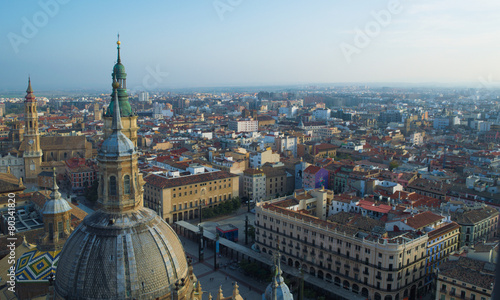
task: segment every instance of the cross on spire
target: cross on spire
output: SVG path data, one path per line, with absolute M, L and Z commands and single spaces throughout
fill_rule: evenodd
M 120 46 L 121 42 L 120 41 L 120 36 L 118 32 L 117 37 L 117 52 L 118 50 L 117 57 L 117 63 L 121 63 L 120 50 Z

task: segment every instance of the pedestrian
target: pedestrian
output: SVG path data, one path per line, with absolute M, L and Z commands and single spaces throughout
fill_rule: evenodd
M 226 282 L 227 280 L 227 275 L 225 278 Z

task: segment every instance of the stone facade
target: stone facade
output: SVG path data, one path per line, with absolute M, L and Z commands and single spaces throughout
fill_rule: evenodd
M 222 171 L 213 172 L 172 178 L 168 178 L 164 176 L 152 174 L 145 178 L 146 183 L 145 188 L 144 202 L 145 206 L 155 210 L 166 222 L 170 223 L 182 220 L 187 220 L 199 218 L 199 211 L 200 205 L 211 208 L 218 206 L 222 202 L 233 198 L 239 196 L 239 176 Z
M 393 300 L 416 296 L 419 289 L 423 287 L 425 275 L 426 247 L 428 236 L 409 233 L 393 238 L 382 238 L 368 232 L 340 224 L 324 221 L 320 218 L 289 209 L 287 205 L 279 202 L 268 204 L 259 204 L 256 209 L 256 246 L 264 253 L 271 253 L 276 246 L 276 240 L 280 241 L 282 257 L 287 264 L 302 269 L 311 275 L 325 280 L 325 284 L 332 283 L 338 286 L 371 299 L 389 299 Z

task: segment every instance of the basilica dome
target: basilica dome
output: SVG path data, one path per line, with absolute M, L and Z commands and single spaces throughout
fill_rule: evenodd
M 72 233 L 61 254 L 57 271 L 56 286 L 56 293 L 66 299 L 155 299 L 169 294 L 177 280 L 188 279 L 188 266 L 184 250 L 178 237 L 171 227 L 156 215 L 155 211 L 142 207 L 140 209 L 119 213 L 111 213 L 103 211 L 98 211 L 84 219 L 81 225 Z

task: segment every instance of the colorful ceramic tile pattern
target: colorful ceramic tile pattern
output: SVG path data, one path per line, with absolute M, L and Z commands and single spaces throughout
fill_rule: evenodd
M 48 280 L 50 274 L 55 274 L 59 257 L 60 250 L 56 251 L 44 251 L 34 250 L 25 253 L 17 260 L 16 267 L 16 277 L 18 281 L 37 280 Z

